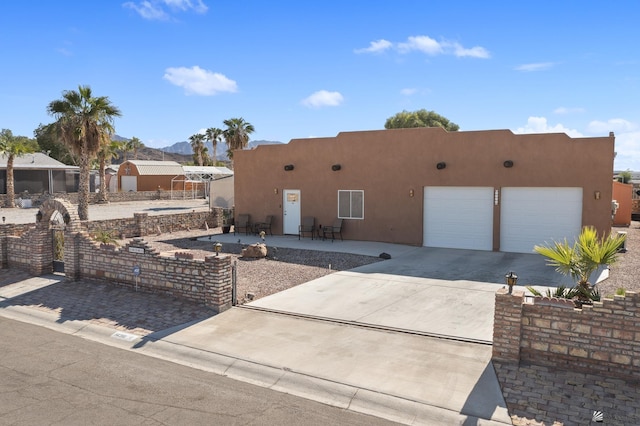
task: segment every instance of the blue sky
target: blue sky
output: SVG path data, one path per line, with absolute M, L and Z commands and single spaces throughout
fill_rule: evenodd
M 640 1 L 532 1 L 325 0 L 319 1 L 107 0 L 27 0 L 0 2 L 0 47 L 4 57 L 0 73 L 0 128 L 10 128 L 14 134 L 30 136 L 39 124 L 51 122 L 45 106 L 79 84 L 91 86 L 95 95 L 108 96 L 124 115 L 115 121 L 116 133 L 126 138 L 137 136 L 148 146 L 160 148 L 183 140 L 207 127 L 223 127 L 223 119 L 241 116 L 256 127 L 252 138 L 286 142 L 294 138 L 333 136 L 342 131 L 382 129 L 387 118 L 403 110 L 433 109 L 468 130 L 507 129 L 517 132 L 564 132 L 574 137 L 607 136 L 611 130 L 616 133 L 616 169 L 640 170 Z

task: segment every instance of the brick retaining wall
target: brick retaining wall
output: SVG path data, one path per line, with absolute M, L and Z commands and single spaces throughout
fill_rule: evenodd
M 122 248 L 115 248 L 102 245 L 93 241 L 86 235 L 79 235 L 78 253 L 79 278 L 92 278 L 104 280 L 117 284 L 144 291 L 163 294 L 203 304 L 219 312 L 231 308 L 231 256 L 207 256 L 204 260 L 180 259 L 173 257 L 162 256 L 142 238 L 135 238 Z M 133 266 L 139 266 L 141 272 L 136 283 Z
M 604 299 L 591 305 L 584 305 L 581 309 L 575 308 L 572 301 L 562 299 L 539 297 L 525 299 L 523 291 L 516 291 L 511 295 L 504 288 L 496 293 L 495 306 L 493 350 L 493 360 L 514 363 L 520 362 L 570 370 L 597 373 L 625 379 L 640 380 L 640 293 L 627 292 L 626 296 L 616 296 L 612 299 Z

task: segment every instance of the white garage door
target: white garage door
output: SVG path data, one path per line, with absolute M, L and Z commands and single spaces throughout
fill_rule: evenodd
M 493 250 L 493 188 L 489 187 L 424 187 L 424 225 L 423 246 L 483 250 Z
M 501 208 L 500 251 L 507 252 L 532 253 L 534 246 L 557 241 L 563 241 L 566 237 L 569 242 L 573 242 L 580 232 L 582 221 L 582 188 L 503 188 L 501 192 Z

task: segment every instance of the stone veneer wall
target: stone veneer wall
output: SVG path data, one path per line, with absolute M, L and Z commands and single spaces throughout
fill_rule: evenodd
M 168 200 L 172 199 L 172 195 L 171 191 L 162 190 L 158 191 L 147 191 L 107 192 L 107 197 L 110 202 L 143 201 L 152 200 Z M 173 191 L 173 200 L 187 199 L 191 199 L 195 196 L 198 199 L 204 199 L 206 195 L 204 189 L 200 188 L 194 194 L 190 191 Z M 34 194 L 16 193 L 15 199 L 21 198 L 26 199 L 31 199 L 34 207 L 39 206 L 43 201 L 52 197 L 49 193 L 43 194 L 42 193 Z M 55 193 L 54 197 L 60 199 L 76 204 L 78 203 L 78 193 Z M 90 193 L 90 203 L 96 203 L 99 194 L 95 193 Z M 0 194 L 0 205 L 4 205 L 7 195 L 5 194 Z
M 208 256 L 203 260 L 182 259 L 162 256 L 141 238 L 135 238 L 123 247 L 105 246 L 95 242 L 86 235 L 77 234 L 78 279 L 87 278 L 105 280 L 112 283 L 149 292 L 164 294 L 202 304 L 212 308 L 218 313 L 232 307 L 231 257 L 227 255 L 215 256 Z M 139 266 L 141 272 L 136 283 L 133 266 Z
M 531 298 L 533 303 L 525 302 L 523 291 L 515 291 L 510 295 L 505 288 L 497 292 L 495 300 L 493 359 L 498 361 L 516 363 L 522 362 L 569 370 L 598 373 L 625 379 L 640 380 L 640 293 L 627 292 L 626 296 L 618 296 L 575 309 L 572 301 L 542 297 Z
M 150 216 L 146 213 L 134 213 L 134 218 L 127 218 L 102 220 L 87 222 L 87 228 L 90 233 L 99 230 L 113 230 L 117 236 L 125 238 L 136 237 L 186 230 L 213 228 L 221 226 L 223 217 L 222 212 L 222 208 L 215 208 L 211 211 L 205 212 L 198 212 L 182 213 L 166 215 Z

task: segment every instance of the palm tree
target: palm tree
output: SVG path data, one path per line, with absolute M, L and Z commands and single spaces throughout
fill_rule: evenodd
M 144 147 L 145 146 L 142 141 L 138 138 L 134 136 L 130 140 L 126 142 L 127 147 L 127 151 L 133 151 L 135 161 L 136 159 L 137 161 L 138 151 L 139 149 Z
M 223 129 L 212 127 L 205 130 L 206 140 L 212 143 L 213 152 L 212 154 L 213 166 L 217 165 L 217 144 L 222 141 L 223 135 Z
M 624 235 L 598 237 L 596 229 L 592 227 L 584 227 L 576 242 L 572 245 L 568 243 L 566 239 L 562 242 L 557 242 L 544 246 L 535 246 L 533 250 L 547 258 L 547 264 L 555 267 L 558 272 L 570 276 L 577 281 L 577 291 L 578 297 L 581 301 L 588 302 L 593 291 L 589 279 L 598 268 L 605 265 L 610 265 L 616 262 L 618 252 L 624 241 Z
M 11 130 L 7 129 L 3 129 L 0 133 L 0 154 L 7 156 L 7 181 L 6 185 L 7 193 L 5 207 L 11 208 L 15 208 L 14 165 L 15 157 L 19 157 L 25 154 L 34 152 L 33 146 L 28 143 L 28 138 L 21 136 L 13 136 Z
M 200 132 L 189 137 L 191 145 L 193 151 L 194 161 L 198 167 L 203 165 L 203 152 L 205 147 L 204 144 L 205 135 L 201 134 Z
M 103 145 L 97 155 L 99 163 L 99 178 L 100 184 L 98 198 L 98 203 L 104 203 L 108 201 L 108 197 L 106 187 L 106 168 L 107 162 L 114 158 L 119 158 L 119 153 L 122 149 L 123 142 L 116 141 L 112 141 L 108 144 Z
M 223 131 L 223 135 L 228 146 L 231 160 L 233 160 L 233 151 L 243 149 L 248 145 L 249 135 L 255 131 L 254 126 L 247 122 L 242 118 L 233 118 L 222 121 L 228 127 Z
M 100 150 L 102 145 L 110 143 L 114 128 L 113 124 L 115 117 L 121 116 L 120 110 L 110 102 L 108 97 L 94 97 L 90 87 L 80 85 L 77 90 L 63 91 L 62 98 L 51 102 L 47 107 L 48 113 L 56 119 L 54 124 L 59 138 L 66 145 L 79 157 L 79 166 L 80 170 L 78 196 L 78 213 L 81 220 L 88 220 L 89 189 L 90 163 Z

